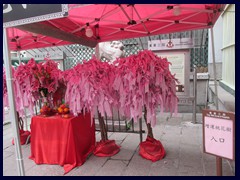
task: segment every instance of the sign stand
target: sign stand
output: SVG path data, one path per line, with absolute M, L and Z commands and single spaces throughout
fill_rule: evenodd
M 222 158 L 218 156 L 216 156 L 216 168 L 217 176 L 222 176 Z
M 234 160 L 235 158 L 235 113 L 231 112 L 227 112 L 207 109 L 203 110 L 203 152 L 208 154 L 215 155 L 216 157 L 216 175 L 218 176 L 222 176 L 222 158 L 227 158 L 225 159 Z

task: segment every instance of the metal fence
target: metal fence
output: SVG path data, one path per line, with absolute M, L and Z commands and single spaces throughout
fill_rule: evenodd
M 206 29 L 201 29 L 203 30 L 188 31 L 175 33 L 158 35 L 154 36 L 138 38 L 137 41 L 139 42 L 138 44 L 142 46 L 145 49 L 149 48 L 147 42 L 153 40 L 157 40 L 181 38 L 193 38 L 194 40 L 194 48 L 191 49 L 190 58 L 191 58 L 190 67 L 193 68 L 195 64 L 196 68 L 197 66 L 197 72 L 206 72 L 208 71 L 207 66 L 208 68 L 208 30 Z
M 145 49 L 147 49 L 147 44 L 149 40 L 153 40 L 175 38 L 194 38 L 195 42 L 195 46 L 191 50 L 190 57 L 191 55 L 191 60 L 190 67 L 193 68 L 195 64 L 197 68 L 197 72 L 206 72 L 208 71 L 207 66 L 208 68 L 208 32 L 207 28 L 202 30 L 190 31 L 175 33 L 158 35 L 146 37 L 122 40 L 122 41 L 124 45 L 125 56 L 128 56 L 133 54 L 137 54 L 140 50 Z M 83 60 L 88 60 L 92 58 L 92 57 L 95 53 L 95 48 L 91 48 L 76 44 L 72 45 L 68 45 L 68 48 L 74 56 L 72 57 L 66 57 L 65 62 L 65 69 L 68 69 L 73 67 L 79 63 L 83 63 Z
M 81 63 L 85 60 L 90 60 L 95 53 L 95 48 L 91 48 L 77 44 L 73 44 L 75 45 L 69 45 L 68 48 L 69 49 L 73 52 L 70 53 L 74 54 L 74 57 L 66 57 L 64 64 L 65 65 L 65 69 L 69 69 L 75 66 L 79 63 Z M 128 56 L 133 54 L 137 54 L 141 49 L 136 39 L 130 39 L 122 41 L 124 45 L 125 56 Z
M 195 42 L 195 46 L 190 50 L 190 54 L 191 58 L 190 67 L 192 68 L 196 65 L 197 72 L 207 72 L 208 60 L 208 30 L 199 30 L 195 31 L 189 31 L 178 33 L 166 34 L 154 36 L 138 38 L 130 39 L 123 40 L 125 55 L 126 57 L 133 54 L 137 54 L 141 50 L 149 48 L 147 44 L 149 40 L 153 40 L 175 38 L 194 38 Z M 121 118 L 118 113 L 112 118 L 105 117 L 104 120 L 106 125 L 107 131 L 112 132 L 117 132 L 140 133 L 140 141 L 142 138 L 142 133 L 146 131 L 142 131 L 142 125 L 140 122 L 139 127 L 135 127 L 133 120 L 128 120 L 122 117 Z M 91 48 L 76 44 L 74 45 L 69 45 L 68 48 L 74 56 L 72 57 L 67 57 L 65 60 L 65 69 L 71 68 L 75 66 L 79 63 L 83 63 L 83 60 L 90 60 L 95 53 L 95 48 Z M 99 131 L 99 128 L 97 116 L 95 118 L 96 130 Z
M 113 116 L 111 117 L 104 116 L 104 120 L 106 127 L 107 131 L 110 132 L 121 132 L 132 133 L 136 133 L 145 132 L 141 127 L 137 127 L 134 123 L 133 119 L 131 119 L 124 117 L 120 116 L 119 112 L 117 109 L 113 109 L 112 112 L 113 112 Z M 95 121 L 95 126 L 97 131 L 100 131 L 99 123 L 98 119 L 98 115 L 96 112 L 94 117 Z

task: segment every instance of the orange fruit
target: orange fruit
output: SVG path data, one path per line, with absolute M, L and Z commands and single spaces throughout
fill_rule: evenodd
M 65 113 L 69 112 L 69 108 L 64 108 L 64 110 L 63 110 Z
M 63 111 L 63 109 L 59 107 L 58 110 L 59 113 L 62 113 Z

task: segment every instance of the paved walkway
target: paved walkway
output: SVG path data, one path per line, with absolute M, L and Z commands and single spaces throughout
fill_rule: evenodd
M 91 155 L 83 165 L 74 169 L 64 176 L 216 176 L 216 168 L 215 157 L 203 153 L 202 140 L 202 115 L 197 113 L 197 124 L 191 124 L 192 117 L 192 113 L 179 113 L 177 117 L 170 118 L 167 113 L 157 117 L 158 121 L 157 125 L 153 129 L 155 139 L 160 140 L 165 148 L 166 152 L 165 158 L 156 162 L 152 162 L 143 158 L 138 154 L 139 146 L 139 134 L 121 133 L 108 133 L 110 139 L 115 139 L 117 144 L 121 145 L 121 149 L 119 153 L 112 157 L 98 157 Z M 58 165 L 37 165 L 31 160 L 27 158 L 30 156 L 30 145 L 23 145 L 22 149 L 25 171 L 27 176 L 63 176 L 64 171 L 62 167 Z M 17 175 L 17 170 L 14 145 L 11 145 L 12 133 L 11 123 L 3 126 L 3 175 L 6 176 Z M 233 172 L 228 161 L 223 160 L 223 176 L 234 176 Z M 99 132 L 96 132 L 96 137 L 98 141 L 100 137 Z M 147 138 L 145 133 L 143 139 Z M 142 127 L 146 130 L 145 126 Z

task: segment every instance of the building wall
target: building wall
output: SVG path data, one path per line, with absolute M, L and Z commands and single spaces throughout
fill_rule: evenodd
M 217 80 L 221 80 L 222 78 L 222 62 L 217 62 L 215 63 L 216 69 L 216 76 Z M 208 66 L 208 72 L 210 76 L 210 80 L 213 80 L 214 76 L 213 67 L 213 63 L 209 63 Z
M 220 16 L 216 22 L 213 28 L 214 42 L 215 55 L 216 69 L 216 76 L 218 80 L 221 80 L 222 78 L 222 45 L 223 43 L 222 38 L 218 38 L 221 37 L 222 37 L 223 31 L 223 20 L 221 16 Z M 212 48 L 212 42 L 211 35 L 211 31 L 209 28 L 209 33 L 208 50 L 208 71 L 210 75 L 210 79 L 212 79 L 214 78 L 213 71 L 213 65 Z
M 235 5 L 233 4 L 227 6 L 223 14 L 222 13 L 223 23 L 223 38 L 222 57 L 222 80 L 221 82 L 230 88 L 235 91 Z

